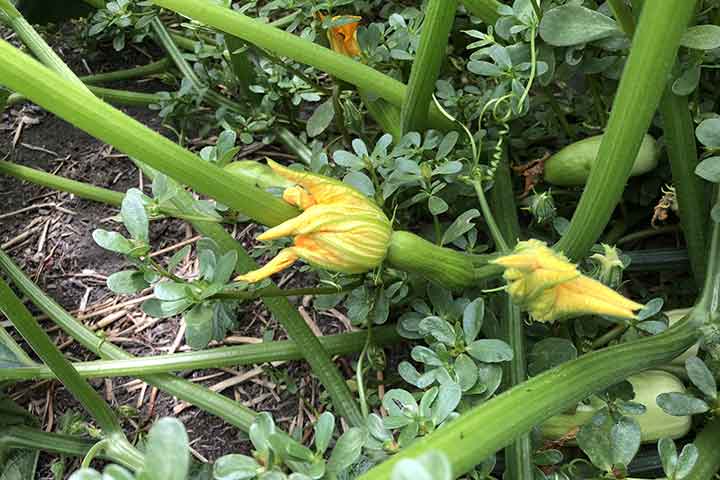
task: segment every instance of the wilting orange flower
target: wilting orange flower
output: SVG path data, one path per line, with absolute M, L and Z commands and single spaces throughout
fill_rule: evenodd
M 332 18 L 333 22 L 337 21 L 341 21 L 342 25 L 329 28 L 327 32 L 328 39 L 331 47 L 335 52 L 351 57 L 360 56 L 361 50 L 357 38 L 357 30 L 360 24 L 361 17 L 357 16 L 336 16 Z M 319 13 L 317 14 L 321 21 L 326 17 Z
M 535 320 L 543 322 L 552 322 L 560 319 L 587 314 L 596 314 L 630 319 L 635 318 L 634 310 L 642 309 L 642 305 L 628 299 L 603 284 L 580 273 L 575 265 L 569 262 L 565 257 L 549 248 L 545 243 L 537 240 L 529 240 L 519 243 L 512 253 L 493 261 L 506 268 L 504 275 L 509 284 L 508 292 L 516 303 L 529 312 Z
M 289 236 L 294 236 L 294 246 L 284 249 L 266 265 L 259 269 L 237 277 L 237 281 L 257 282 L 288 267 L 298 259 L 302 259 L 313 265 L 333 271 L 353 274 L 366 272 L 380 265 L 385 258 L 392 232 L 391 223 L 382 210 L 362 193 L 339 181 L 320 175 L 292 170 L 269 160 L 268 164 L 276 173 L 297 185 L 284 190 L 283 200 L 304 210 L 302 214 L 264 232 L 257 238 L 264 241 Z

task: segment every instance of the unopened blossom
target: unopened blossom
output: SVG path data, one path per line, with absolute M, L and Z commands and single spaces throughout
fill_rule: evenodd
M 635 311 L 641 309 L 642 305 L 626 298 L 607 286 L 582 274 L 567 258 L 551 249 L 543 242 L 536 240 L 529 240 L 519 243 L 512 253 L 493 261 L 505 268 L 504 277 L 508 283 L 508 291 L 514 302 L 530 313 L 535 320 L 543 322 L 551 322 L 562 319 L 587 314 L 595 314 L 630 319 L 635 318 Z
M 283 200 L 302 209 L 303 213 L 261 234 L 258 239 L 264 241 L 290 236 L 294 238 L 294 246 L 280 250 L 278 255 L 262 268 L 237 277 L 237 281 L 257 282 L 292 265 L 299 258 L 311 264 L 331 271 L 354 274 L 367 272 L 380 265 L 386 256 L 392 232 L 391 223 L 385 214 L 373 201 L 357 190 L 341 182 L 321 175 L 289 169 L 271 161 L 267 161 L 273 171 L 295 184 L 284 191 Z

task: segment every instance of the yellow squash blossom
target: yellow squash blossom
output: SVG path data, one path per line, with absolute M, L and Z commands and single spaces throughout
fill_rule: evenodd
M 328 39 L 331 47 L 335 52 L 351 57 L 355 57 L 361 55 L 361 50 L 357 38 L 357 30 L 360 24 L 361 17 L 357 16 L 336 16 L 332 17 L 332 22 L 342 21 L 342 25 L 329 28 L 327 32 Z M 321 21 L 325 18 L 322 14 L 318 13 L 318 16 Z
M 635 318 L 634 311 L 641 309 L 642 305 L 626 298 L 603 284 L 580 273 L 575 265 L 571 263 L 562 255 L 555 252 L 543 242 L 536 240 L 529 240 L 519 243 L 513 252 L 494 261 L 505 268 L 504 278 L 509 282 L 508 292 L 516 303 L 529 312 L 535 320 L 543 322 L 552 322 L 560 319 L 587 314 L 597 314 L 630 319 Z
M 313 265 L 333 271 L 353 274 L 366 272 L 380 265 L 385 258 L 392 232 L 391 223 L 382 210 L 362 193 L 339 181 L 319 175 L 289 169 L 269 160 L 268 164 L 274 172 L 296 184 L 284 190 L 283 197 L 285 201 L 302 209 L 304 213 L 262 233 L 257 239 L 264 241 L 289 236 L 294 236 L 294 245 L 279 252 L 277 256 L 262 268 L 237 277 L 237 281 L 257 282 L 288 267 L 298 259 L 302 259 Z

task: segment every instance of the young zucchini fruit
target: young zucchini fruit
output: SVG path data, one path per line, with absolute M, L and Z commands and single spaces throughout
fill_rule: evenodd
M 689 432 L 691 425 L 691 416 L 678 417 L 669 415 L 660 409 L 656 402 L 656 397 L 662 393 L 671 392 L 684 392 L 685 388 L 682 382 L 674 376 L 663 371 L 651 370 L 630 376 L 626 379 L 632 384 L 635 393 L 634 402 L 642 403 L 646 408 L 646 412 L 636 417 L 641 429 L 642 442 L 655 442 L 661 438 L 668 437 L 673 439 L 682 437 Z M 574 431 L 589 421 L 597 411 L 604 406 L 604 402 L 594 396 L 589 404 L 579 404 L 574 414 L 563 414 L 550 418 L 540 426 L 541 435 L 547 439 L 557 440 Z
M 559 186 L 580 186 L 586 183 L 596 158 L 603 138 L 602 134 L 579 141 L 567 146 L 549 158 L 544 165 L 544 178 L 546 182 Z M 644 174 L 654 169 L 657 165 L 660 151 L 654 138 L 646 134 L 644 138 L 632 169 L 631 176 L 636 176 Z

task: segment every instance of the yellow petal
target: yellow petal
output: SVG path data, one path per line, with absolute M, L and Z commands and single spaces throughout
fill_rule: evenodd
M 293 248 L 287 248 L 280 251 L 272 260 L 262 267 L 258 269 L 239 276 L 235 278 L 235 281 L 242 281 L 250 283 L 258 282 L 266 278 L 287 268 L 295 262 L 299 257 Z
M 283 193 L 283 200 L 290 204 L 298 207 L 303 210 L 305 210 L 317 203 L 314 198 L 302 187 L 295 186 L 286 189 Z
M 279 175 L 303 187 L 314 199 L 316 203 L 321 204 L 338 203 L 336 202 L 352 203 L 361 201 L 368 202 L 368 199 L 360 192 L 342 182 L 323 176 L 307 172 L 293 170 L 283 166 L 269 159 L 267 164 Z
M 567 288 L 579 294 L 586 295 L 612 304 L 627 310 L 638 310 L 643 308 L 642 304 L 633 301 L 625 297 L 619 293 L 598 281 L 585 276 L 582 276 L 568 283 Z

